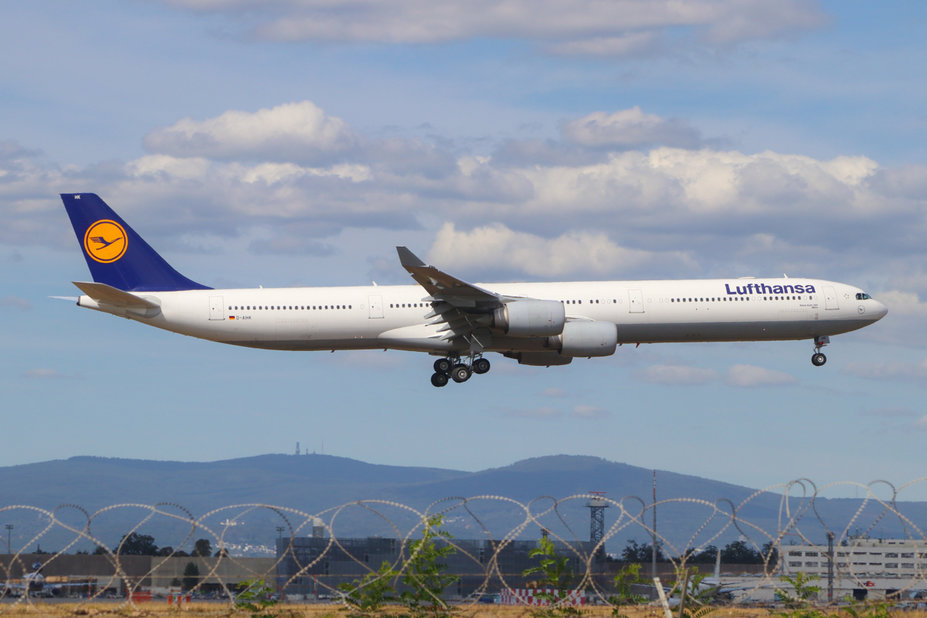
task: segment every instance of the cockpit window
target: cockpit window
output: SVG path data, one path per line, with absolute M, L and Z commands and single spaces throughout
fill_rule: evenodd
M 858 293 L 856 293 L 856 299 L 859 300 L 864 300 L 871 299 L 871 297 L 869 294 L 862 292 Z

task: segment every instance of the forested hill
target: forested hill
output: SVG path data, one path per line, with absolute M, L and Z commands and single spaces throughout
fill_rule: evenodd
M 309 535 L 315 514 L 338 536 L 397 535 L 415 524 L 416 513 L 445 511 L 445 522 L 457 538 L 535 537 L 542 525 L 564 539 L 588 540 L 590 527 L 589 491 L 606 492 L 605 527 L 608 551 L 619 551 L 630 539 L 649 540 L 653 471 L 595 457 L 560 455 L 528 459 L 503 467 L 472 472 L 446 469 L 377 465 L 342 457 L 315 455 L 269 455 L 202 463 L 82 457 L 0 468 L 0 507 L 23 505 L 32 509 L 6 508 L 4 523 L 13 523 L 13 545 L 30 543 L 44 516 L 39 508 L 79 531 L 89 517 L 92 537 L 110 546 L 141 522 L 139 530 L 155 536 L 161 545 L 181 546 L 188 533 L 193 537 L 222 535 L 225 542 L 271 545 L 278 534 Z M 668 471 L 657 471 L 658 531 L 668 542 L 680 548 L 725 543 L 744 537 L 761 545 L 778 535 L 779 527 L 796 528 L 788 519 L 799 515 L 797 525 L 806 537 L 824 542 L 824 524 L 840 536 L 848 524 L 873 536 L 894 537 L 907 535 L 901 521 L 872 502 L 853 520 L 861 502 L 850 499 L 791 500 L 786 510 L 781 493 L 767 492 Z M 927 504 L 902 502 L 898 507 L 911 521 L 926 523 Z M 67 535 L 54 529 L 40 537 L 43 547 L 54 548 Z M 145 519 L 157 504 L 160 512 Z

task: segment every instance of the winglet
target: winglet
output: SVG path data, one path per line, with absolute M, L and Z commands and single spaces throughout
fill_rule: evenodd
M 404 246 L 397 246 L 396 248 L 398 253 L 401 265 L 406 268 L 413 267 L 424 267 L 427 265 L 406 247 Z

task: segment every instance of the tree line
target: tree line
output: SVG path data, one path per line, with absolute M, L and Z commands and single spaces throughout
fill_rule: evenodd
M 773 542 L 767 542 L 758 549 L 748 545 L 743 539 L 729 543 L 720 549 L 722 563 L 733 564 L 762 564 L 767 561 L 775 563 L 777 557 L 777 550 Z M 619 555 L 620 562 L 637 563 L 649 563 L 652 559 L 652 544 L 642 544 L 630 539 Z M 709 545 L 699 550 L 689 549 L 686 552 L 688 563 L 714 563 L 720 548 L 714 545 Z M 669 562 L 669 558 L 664 553 L 658 542 L 657 549 L 657 562 Z
M 213 556 L 220 557 L 227 556 L 225 548 L 213 552 L 211 540 L 203 538 L 195 541 L 193 549 L 190 553 L 168 546 L 158 547 L 153 536 L 133 532 L 123 536 L 115 547 L 111 550 L 99 545 L 92 554 L 99 555 L 111 553 L 121 555 L 163 556 L 186 557 L 208 557 Z

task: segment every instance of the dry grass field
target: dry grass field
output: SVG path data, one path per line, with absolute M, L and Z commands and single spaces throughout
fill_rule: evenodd
M 0 604 L 0 616 L 62 617 L 67 616 L 117 616 L 136 617 L 225 616 L 229 617 L 250 616 L 250 612 L 233 609 L 230 605 L 203 603 L 195 603 L 181 607 L 152 602 L 132 605 L 111 603 L 86 604 L 66 603 Z M 342 605 L 317 605 L 278 605 L 268 609 L 261 616 L 332 618 L 346 618 L 348 613 Z M 492 605 L 456 606 L 451 615 L 462 618 L 484 618 L 533 616 L 532 608 Z M 709 614 L 713 618 L 772 618 L 779 609 L 720 607 Z M 649 605 L 631 608 L 622 608 L 621 615 L 626 618 L 663 618 L 663 611 Z M 612 616 L 612 609 L 608 607 L 581 608 L 581 616 L 590 618 Z M 927 618 L 927 611 L 891 611 L 892 616 L 908 618 Z M 408 615 L 404 607 L 396 607 L 389 611 L 379 612 L 376 616 L 393 616 Z M 851 618 L 845 611 L 841 616 Z

